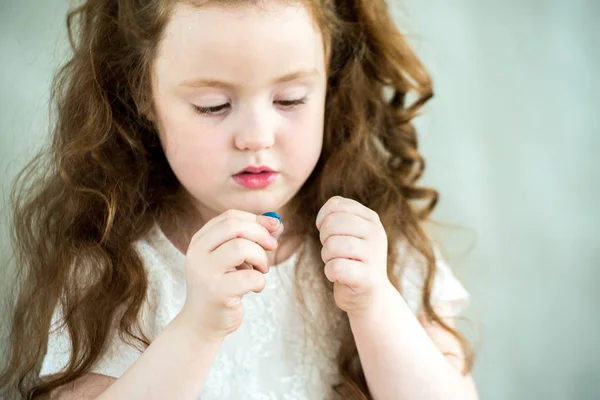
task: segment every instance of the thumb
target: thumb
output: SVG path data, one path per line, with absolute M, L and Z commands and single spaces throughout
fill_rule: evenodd
M 263 214 L 262 215 L 267 217 L 276 219 L 280 222 L 274 231 L 270 232 L 272 237 L 276 239 L 280 237 L 284 230 L 284 225 L 283 225 L 281 217 L 275 212 L 267 212 Z
M 273 232 L 271 232 L 271 236 L 275 238 L 276 239 L 278 239 L 284 231 L 284 224 L 282 223 L 280 223 L 276 230 Z

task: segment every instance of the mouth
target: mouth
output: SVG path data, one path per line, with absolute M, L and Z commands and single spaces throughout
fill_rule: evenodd
M 270 168 L 266 166 L 248 166 L 234 175 L 235 176 L 243 174 L 253 174 L 268 173 L 272 173 L 276 172 L 274 171 Z
M 262 189 L 267 187 L 274 183 L 277 179 L 279 174 L 270 168 L 265 166 L 249 166 L 232 176 L 234 182 L 243 187 L 250 189 Z

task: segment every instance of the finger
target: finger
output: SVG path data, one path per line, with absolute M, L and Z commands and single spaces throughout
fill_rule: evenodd
M 260 216 L 257 216 L 257 222 L 264 227 L 273 235 L 277 230 L 281 230 L 281 232 L 283 231 L 282 226 L 283 225 L 279 219 L 267 216 L 262 215 L 258 215 Z
M 284 224 L 282 223 L 280 223 L 276 229 L 275 231 L 271 232 L 271 236 L 277 240 L 278 240 L 281 235 L 283 234 L 284 230 Z
M 233 209 L 229 209 L 205 223 L 203 227 L 209 228 L 214 225 L 225 219 L 231 218 L 249 220 L 253 220 L 256 218 L 256 214 L 244 211 Z
M 249 269 L 245 270 L 240 270 L 224 275 L 223 280 L 223 284 L 226 285 L 228 295 L 233 296 L 240 297 L 252 291 L 256 293 L 260 293 L 266 285 L 266 281 L 264 275 L 258 271 Z
M 345 258 L 337 258 L 331 260 L 325 264 L 324 271 L 327 278 L 331 283 L 338 282 L 353 287 L 357 287 L 364 283 L 364 264 L 360 261 L 344 259 Z
M 361 261 L 366 261 L 366 257 L 368 253 L 368 249 L 366 245 L 367 241 L 350 236 L 343 236 L 335 235 L 327 238 L 327 239 L 323 244 L 321 255 L 323 262 L 326 263 L 335 258 L 343 258 Z
M 246 262 L 256 269 L 263 273 L 267 273 L 269 270 L 268 258 L 266 252 L 261 246 L 254 242 L 247 239 L 236 238 L 223 244 L 211 253 L 216 264 L 222 266 L 224 271 L 230 270 Z
M 271 236 L 270 232 L 254 220 L 231 218 L 223 219 L 212 225 L 210 229 L 205 231 L 203 235 L 199 235 L 195 240 L 196 241 L 202 240 L 203 244 L 208 252 L 212 252 L 217 248 L 228 241 L 238 238 L 248 239 L 258 244 L 266 250 L 274 250 L 277 246 L 277 240 Z
M 228 270 L 228 272 L 232 272 L 237 270 L 248 269 L 254 269 L 252 265 L 251 265 L 246 262 L 245 262 L 230 270 Z
M 347 212 L 358 216 L 368 221 L 376 223 L 381 223 L 377 213 L 358 202 L 357 201 L 339 196 L 331 197 L 320 210 L 317 216 L 316 223 L 317 228 L 320 229 L 323 219 L 329 214 L 333 212 Z
M 191 243 L 198 238 L 204 236 L 206 232 L 211 230 L 213 226 L 221 223 L 225 220 L 231 219 L 236 220 L 253 221 L 262 226 L 270 232 L 274 232 L 278 228 L 280 224 L 279 220 L 265 216 L 259 215 L 244 211 L 231 209 L 208 221 L 192 238 Z
M 367 239 L 368 233 L 372 230 L 373 224 L 370 222 L 353 214 L 342 212 L 334 212 L 327 215 L 321 224 L 320 233 L 320 241 L 323 244 L 329 236 L 335 235 L 352 236 L 362 239 Z

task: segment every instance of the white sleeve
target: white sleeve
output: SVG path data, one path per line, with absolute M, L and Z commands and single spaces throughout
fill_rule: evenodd
M 118 378 L 138 359 L 141 353 L 137 348 L 128 343 L 123 341 L 118 335 L 115 324 L 110 335 L 107 350 L 90 370 L 92 372 Z M 47 352 L 43 360 L 40 376 L 55 374 L 62 371 L 66 368 L 71 352 L 71 343 L 69 334 L 65 326 L 60 327 L 62 320 L 62 313 L 60 307 L 57 307 L 53 315 L 47 348 Z M 150 312 L 146 302 L 142 308 L 140 317 L 142 318 L 141 326 L 147 336 L 151 341 L 154 334 L 153 329 L 153 316 Z
M 431 295 L 431 302 L 434 307 L 439 306 L 443 306 L 449 309 L 451 316 L 456 316 L 462 312 L 469 304 L 469 294 L 453 273 L 450 267 L 446 262 L 437 248 L 434 248 L 437 269 Z M 418 259 L 422 260 L 422 257 L 412 257 L 407 259 L 406 263 L 403 267 L 401 284 L 402 294 L 405 300 L 413 312 L 418 315 L 422 310 L 422 298 L 421 300 L 426 273 L 425 263 L 416 261 Z

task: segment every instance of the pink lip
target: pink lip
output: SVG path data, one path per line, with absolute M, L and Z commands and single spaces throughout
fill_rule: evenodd
M 237 173 L 236 175 L 244 173 L 255 173 L 270 172 L 274 172 L 272 169 L 266 166 L 248 166 L 242 170 Z
M 279 174 L 268 167 L 264 166 L 249 166 L 232 176 L 233 180 L 238 184 L 249 189 L 259 189 L 266 188 L 277 180 Z

